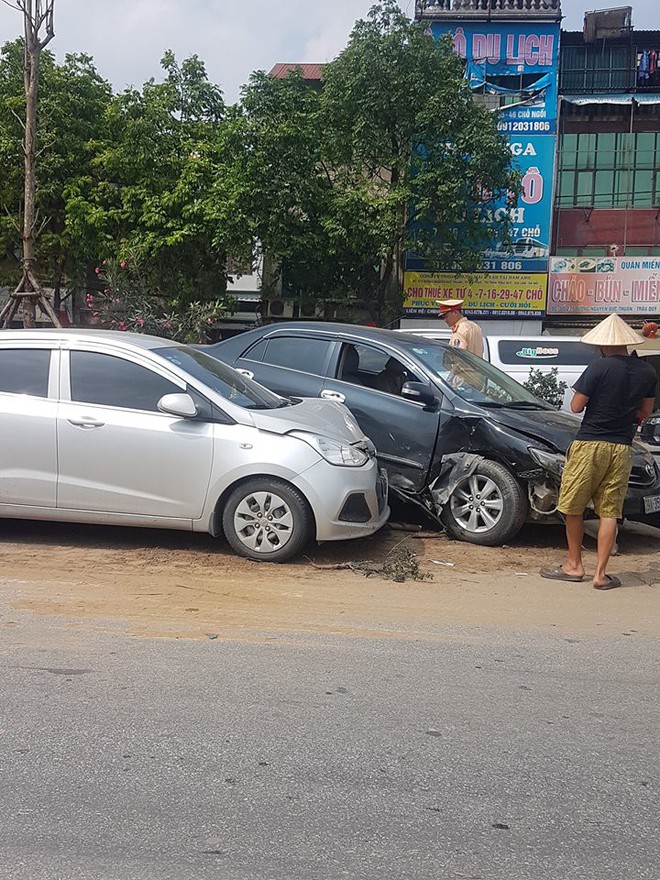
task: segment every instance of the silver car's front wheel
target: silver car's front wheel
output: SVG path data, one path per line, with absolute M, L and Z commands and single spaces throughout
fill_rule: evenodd
M 300 492 L 292 486 L 277 480 L 255 478 L 245 483 L 234 491 L 228 500 L 223 513 L 223 530 L 228 541 L 236 552 L 248 558 L 261 561 L 281 562 L 291 558 L 300 551 L 311 535 L 312 519 L 308 504 Z

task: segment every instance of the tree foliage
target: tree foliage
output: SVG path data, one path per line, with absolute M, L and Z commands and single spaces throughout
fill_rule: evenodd
M 498 133 L 494 116 L 474 100 L 465 78 L 462 63 L 453 51 L 449 39 L 438 43 L 426 33 L 422 24 L 410 22 L 394 0 L 387 0 L 371 9 L 366 19 L 357 22 L 345 50 L 326 67 L 322 100 L 330 157 L 339 170 L 337 181 L 343 199 L 348 198 L 359 213 L 384 263 L 378 291 L 381 306 L 404 251 L 411 250 L 427 259 L 430 267 L 471 271 L 479 267 L 480 253 L 493 238 L 493 202 L 517 188 L 516 175 L 511 172 L 511 155 L 505 138 Z
M 195 55 L 179 65 L 171 51 L 161 59 L 166 76 L 163 82 L 148 81 L 141 91 L 130 89 L 114 97 L 106 110 L 102 139 L 94 160 L 92 173 L 71 188 L 66 220 L 74 236 L 99 255 L 137 259 L 156 287 L 170 297 L 186 300 L 219 295 L 225 290 L 226 245 L 208 214 L 207 195 L 215 174 L 225 107 L 220 89 L 209 82 L 202 62 Z
M 348 298 L 354 291 L 354 261 L 346 258 L 342 236 L 344 229 L 335 222 L 336 203 L 333 170 L 325 164 L 319 93 L 306 83 L 298 71 L 285 79 L 274 79 L 261 72 L 253 75 L 243 92 L 241 105 L 232 123 L 231 136 L 231 163 L 228 172 L 217 176 L 212 200 L 225 211 L 224 221 L 232 226 L 234 240 L 241 249 L 248 240 L 258 241 L 269 259 L 264 281 L 267 292 L 275 287 L 281 275 L 286 289 L 301 298 Z
M 465 81 L 463 68 L 448 42 L 437 43 L 406 17 L 394 0 L 384 0 L 356 25 L 345 50 L 324 69 L 323 88 L 310 87 L 299 72 L 281 80 L 255 72 L 235 107 L 226 107 L 220 88 L 209 81 L 202 61 L 196 55 L 179 62 L 171 51 L 162 56 L 163 77 L 115 95 L 85 54 L 70 55 L 59 65 L 48 51 L 42 52 L 37 207 L 40 220 L 38 250 L 40 268 L 49 282 L 103 293 L 93 269 L 105 259 L 139 265 L 144 286 L 182 315 L 188 303 L 221 299 L 233 267 L 250 264 L 255 246 L 267 253 L 264 287 L 266 295 L 283 285 L 285 295 L 304 301 L 363 302 L 381 323 L 397 315 L 404 255 L 409 250 L 425 258 L 430 268 L 474 271 L 493 234 L 492 208 L 496 200 L 518 189 L 507 142 L 497 131 L 494 116 L 474 100 Z M 16 272 L 20 248 L 23 42 L 7 43 L 0 58 L 0 161 L 5 172 L 0 182 L 0 249 L 7 254 L 0 271 Z M 498 223 L 497 236 L 506 237 L 507 220 Z
M 425 257 L 430 267 L 473 272 L 494 233 L 493 210 L 496 201 L 519 188 L 507 142 L 498 132 L 494 116 L 474 100 L 449 41 L 436 43 L 419 24 L 410 22 L 394 0 L 385 0 L 356 24 L 346 49 L 325 68 L 322 91 L 311 90 L 297 74 L 284 81 L 255 76 L 242 96 L 243 165 L 240 170 L 244 198 L 241 210 L 252 215 L 256 233 L 287 275 L 302 289 L 315 289 L 323 296 L 336 285 L 372 300 L 381 320 L 396 312 L 400 303 L 400 275 L 406 250 Z M 497 223 L 498 235 L 506 237 L 508 220 Z
M 531 368 L 528 379 L 522 385 L 529 391 L 536 396 L 550 404 L 556 409 L 561 409 L 567 388 L 567 384 L 558 378 L 558 368 L 554 367 L 548 372 L 544 373 L 542 370 Z
M 74 271 L 81 261 L 96 259 L 96 251 L 86 252 L 67 227 L 66 214 L 70 190 L 89 174 L 96 151 L 105 113 L 111 97 L 111 86 L 99 76 L 90 57 L 83 54 L 67 54 L 62 64 L 57 64 L 52 53 L 44 51 L 41 58 L 40 85 L 37 194 L 38 246 L 39 268 L 46 282 L 57 288 L 66 274 Z M 0 267 L 4 279 L 8 281 L 15 275 L 20 257 L 20 220 L 23 203 L 22 131 L 24 111 L 23 82 L 23 40 L 17 40 L 4 46 L 0 58 L 0 162 L 4 170 L 0 183 L 0 247 L 6 256 Z

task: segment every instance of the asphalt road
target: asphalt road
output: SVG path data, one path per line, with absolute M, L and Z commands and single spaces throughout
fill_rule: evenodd
M 436 628 L 436 637 L 417 641 L 403 634 L 381 639 L 269 635 L 242 642 L 137 639 L 73 627 L 58 619 L 25 616 L 14 626 L 0 626 L 0 879 L 5 880 L 284 880 L 463 878 L 490 880 L 636 880 L 660 878 L 660 773 L 658 761 L 660 686 L 658 639 L 633 633 L 604 639 Z

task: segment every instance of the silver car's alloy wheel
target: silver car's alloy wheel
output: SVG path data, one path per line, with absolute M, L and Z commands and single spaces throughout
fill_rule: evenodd
M 294 515 L 284 499 L 274 493 L 261 491 L 248 494 L 238 505 L 234 514 L 234 530 L 239 541 L 254 552 L 267 554 L 284 547 L 292 538 L 294 526 Z
M 504 501 L 502 493 L 494 481 L 488 477 L 480 474 L 475 474 L 458 485 L 451 496 L 450 503 L 451 512 L 457 524 L 467 532 L 476 533 L 482 533 L 487 532 L 496 527 L 502 517 L 504 508 Z

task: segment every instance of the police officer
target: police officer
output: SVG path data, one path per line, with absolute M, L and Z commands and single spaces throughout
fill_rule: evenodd
M 451 329 L 450 346 L 468 351 L 483 358 L 484 341 L 482 332 L 478 324 L 469 320 L 462 314 L 463 300 L 458 298 L 453 300 L 437 300 L 440 315 Z

